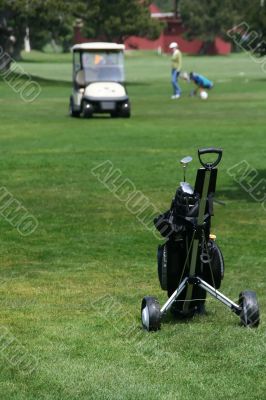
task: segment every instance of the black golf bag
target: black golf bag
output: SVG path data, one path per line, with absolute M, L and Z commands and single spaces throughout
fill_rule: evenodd
M 198 168 L 194 189 L 186 182 L 184 173 L 184 182 L 181 182 L 172 201 L 170 209 L 163 214 L 158 216 L 154 221 L 156 227 L 162 236 L 166 238 L 166 242 L 158 247 L 158 271 L 159 279 L 162 289 L 167 291 L 169 298 L 161 308 L 157 298 L 150 296 L 145 296 L 141 303 L 141 312 L 142 326 L 149 331 L 155 331 L 160 329 L 162 316 L 170 309 L 177 317 L 190 317 L 197 313 L 203 313 L 206 295 L 207 291 L 214 298 L 220 301 L 238 316 L 242 325 L 252 327 L 258 327 L 260 320 L 259 307 L 255 292 L 250 290 L 241 291 L 238 304 L 231 300 L 218 290 L 224 275 L 224 260 L 220 249 L 215 241 L 216 237 L 211 232 L 211 218 L 213 214 L 213 200 L 216 188 L 217 172 L 216 167 L 222 159 L 222 149 L 209 148 L 198 150 L 199 160 L 203 168 Z M 185 171 L 186 166 L 193 158 L 186 157 L 180 161 Z M 204 162 L 202 157 L 210 157 L 216 154 L 216 160 L 209 162 Z
M 167 291 L 169 298 L 180 284 L 183 278 L 189 274 L 192 241 L 195 237 L 195 226 L 199 210 L 199 202 L 202 192 L 204 175 L 204 167 L 198 170 L 194 190 L 187 182 L 182 182 L 177 189 L 169 210 L 163 214 L 154 219 L 154 223 L 159 232 L 168 239 L 163 245 L 159 245 L 157 254 L 158 266 L 158 275 L 160 283 L 162 289 Z M 204 216 L 204 221 L 202 227 L 197 233 L 199 239 L 199 250 L 197 256 L 195 273 L 215 288 L 219 290 L 224 274 L 224 262 L 222 253 L 215 240 L 215 235 L 210 235 L 211 221 L 213 214 L 213 199 L 215 191 L 217 175 L 217 169 L 212 169 L 210 183 Z M 189 305 L 184 310 L 184 301 L 186 297 L 186 291 L 184 290 L 173 304 L 172 309 L 173 313 L 178 315 L 191 316 L 196 312 L 203 312 L 206 294 L 205 290 L 198 286 L 194 286 L 191 300 Z

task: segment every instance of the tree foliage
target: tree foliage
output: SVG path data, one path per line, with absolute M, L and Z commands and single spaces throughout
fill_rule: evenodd
M 135 35 L 148 37 L 153 39 L 159 36 L 162 26 L 158 21 L 151 19 L 148 7 L 152 1 L 148 0 L 55 0 L 0 0 L 0 43 L 1 49 L 9 53 L 15 58 L 19 58 L 21 50 L 24 45 L 24 39 L 27 27 L 29 27 L 32 48 L 40 49 L 48 42 L 52 40 L 62 45 L 65 50 L 69 49 L 73 35 L 73 26 L 76 18 L 81 18 L 83 22 L 83 34 L 89 38 L 96 38 L 103 40 L 123 42 L 128 36 Z M 186 36 L 190 38 L 200 38 L 207 42 L 212 42 L 217 35 L 227 40 L 231 40 L 228 31 L 235 25 L 244 22 L 250 26 L 250 30 L 256 32 L 256 38 L 253 42 L 257 52 L 263 55 L 266 51 L 266 1 L 258 0 L 225 0 L 221 1 L 215 0 L 154 0 L 156 4 L 164 10 L 173 10 L 176 3 L 187 31 Z M 247 42 L 250 47 L 250 41 Z
M 0 0 L 0 44 L 4 50 L 16 59 L 20 59 L 20 53 L 24 45 L 24 39 L 26 32 L 26 28 L 29 27 L 31 44 L 34 49 L 41 49 L 48 42 L 52 40 L 62 45 L 68 51 L 73 37 L 73 28 L 76 18 L 81 18 L 83 22 L 84 35 L 90 38 L 98 38 L 104 40 L 122 42 L 127 36 L 134 35 L 146 36 L 150 38 L 155 38 L 159 36 L 162 26 L 158 21 L 151 19 L 148 7 L 151 2 L 147 0 L 78 0 L 74 1 L 70 0 Z
M 0 27 L 14 37 L 13 52 L 12 56 L 17 59 L 20 55 L 21 50 L 24 44 L 24 39 L 26 32 L 26 28 L 29 26 L 31 41 L 34 48 L 40 48 L 51 39 L 57 40 L 62 38 L 67 39 L 72 29 L 73 17 L 73 2 L 69 0 L 56 0 L 58 1 L 48 0 L 44 1 L 40 0 L 0 0 Z M 2 46 L 5 48 L 6 41 L 4 37 Z
M 258 1 L 252 4 L 248 3 L 247 7 L 245 9 L 245 20 L 249 25 L 249 32 L 253 32 L 252 34 L 254 38 L 252 43 L 249 42 L 249 46 L 251 46 L 251 51 L 252 51 L 262 56 L 266 55 L 266 1 Z
M 104 0 L 88 0 L 81 3 L 82 13 L 76 14 L 84 20 L 84 31 L 85 35 L 92 38 L 99 37 L 105 40 L 122 42 L 129 36 L 133 35 L 144 36 L 153 39 L 158 37 L 162 29 L 162 25 L 157 21 L 150 18 L 150 13 L 148 7 L 152 1 L 144 0 L 109 0 L 108 2 Z
M 188 38 L 200 38 L 207 42 L 212 42 L 216 36 L 221 37 L 229 42 L 232 38 L 228 33 L 233 27 L 239 25 L 244 26 L 248 25 L 252 34 L 249 39 L 249 31 L 245 31 L 247 49 L 256 51 L 263 56 L 266 52 L 266 1 L 258 0 L 251 1 L 249 0 L 225 0 L 221 1 L 213 0 L 179 0 L 179 10 L 181 14 L 183 23 L 187 30 L 186 34 Z M 252 40 L 253 49 L 249 48 Z M 245 44 L 241 42 L 242 48 Z
M 187 30 L 187 36 L 190 38 L 200 38 L 205 41 L 209 42 L 213 41 L 216 36 L 229 40 L 227 32 L 241 17 L 236 7 L 234 7 L 236 1 L 232 0 L 225 0 L 221 1 L 213 0 L 180 0 L 179 7 L 183 23 Z

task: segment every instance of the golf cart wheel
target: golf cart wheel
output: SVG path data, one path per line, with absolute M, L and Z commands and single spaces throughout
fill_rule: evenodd
M 83 101 L 81 107 L 81 114 L 83 117 L 84 118 L 91 118 L 93 114 L 93 106 L 90 102 L 86 101 Z
M 241 325 L 248 327 L 256 327 L 259 325 L 260 319 L 259 311 L 259 307 L 256 294 L 254 291 L 250 291 L 248 290 L 240 293 L 239 298 L 239 306 L 240 306 L 242 310 L 241 309 L 240 317 Z
M 75 110 L 74 109 L 74 105 L 73 98 L 71 95 L 70 99 L 69 110 L 69 115 L 72 117 L 78 117 L 80 116 L 80 112 Z
M 148 331 L 156 331 L 160 329 L 161 322 L 161 318 L 160 307 L 158 300 L 156 298 L 148 296 L 145 296 L 142 301 L 141 308 L 141 314 L 142 324 L 143 328 L 147 330 Z

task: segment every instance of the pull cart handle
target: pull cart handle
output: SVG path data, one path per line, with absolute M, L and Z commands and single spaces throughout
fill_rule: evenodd
M 199 160 L 202 166 L 206 169 L 211 169 L 218 165 L 221 160 L 223 151 L 221 148 L 201 148 L 203 149 L 198 149 L 198 154 Z M 202 155 L 207 154 L 218 154 L 218 156 L 216 160 L 212 162 L 206 162 L 205 161 L 205 164 L 201 158 Z

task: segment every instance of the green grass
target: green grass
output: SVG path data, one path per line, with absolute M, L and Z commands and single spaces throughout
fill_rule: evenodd
M 0 324 L 24 346 L 26 357 L 38 359 L 36 371 L 29 377 L 11 363 L 12 347 L 6 348 L 1 344 L 0 358 L 1 374 L 0 395 L 3 400 L 83 400 L 122 400 L 261 399 L 265 398 L 265 305 L 265 229 L 266 215 L 260 203 L 254 201 L 225 171 L 243 159 L 259 172 L 259 179 L 265 178 L 265 77 L 258 66 L 246 55 L 223 57 L 184 57 L 184 69 L 204 73 L 216 82 L 207 102 L 188 96 L 191 86 L 182 82 L 183 96 L 179 101 L 170 101 L 169 58 L 133 52 L 126 58 L 128 89 L 132 103 L 132 119 L 96 118 L 92 120 L 70 119 L 67 115 L 71 70 L 69 55 L 45 55 L 36 53 L 26 56 L 20 66 L 39 80 L 43 92 L 34 103 L 26 104 L 5 83 L 1 81 L 0 172 L 1 184 L 37 218 L 39 226 L 31 236 L 23 237 L 2 216 L 0 222 L 1 244 Z M 241 290 L 251 288 L 257 292 L 261 309 L 261 326 L 255 330 L 240 328 L 238 318 L 219 303 L 207 297 L 207 316 L 194 319 L 188 323 L 180 323 L 167 319 L 158 333 L 148 334 L 140 329 L 140 300 L 146 294 L 156 295 L 163 304 L 167 296 L 159 288 L 156 269 L 156 248 L 159 241 L 92 175 L 91 168 L 108 159 L 159 209 L 166 210 L 182 174 L 178 162 L 184 155 L 192 155 L 194 159 L 188 170 L 188 179 L 193 182 L 198 163 L 195 151 L 202 146 L 223 146 L 224 155 L 219 172 L 217 197 L 227 202 L 225 208 L 216 204 L 213 228 L 224 254 L 226 271 L 222 287 L 224 293 L 236 300 Z

